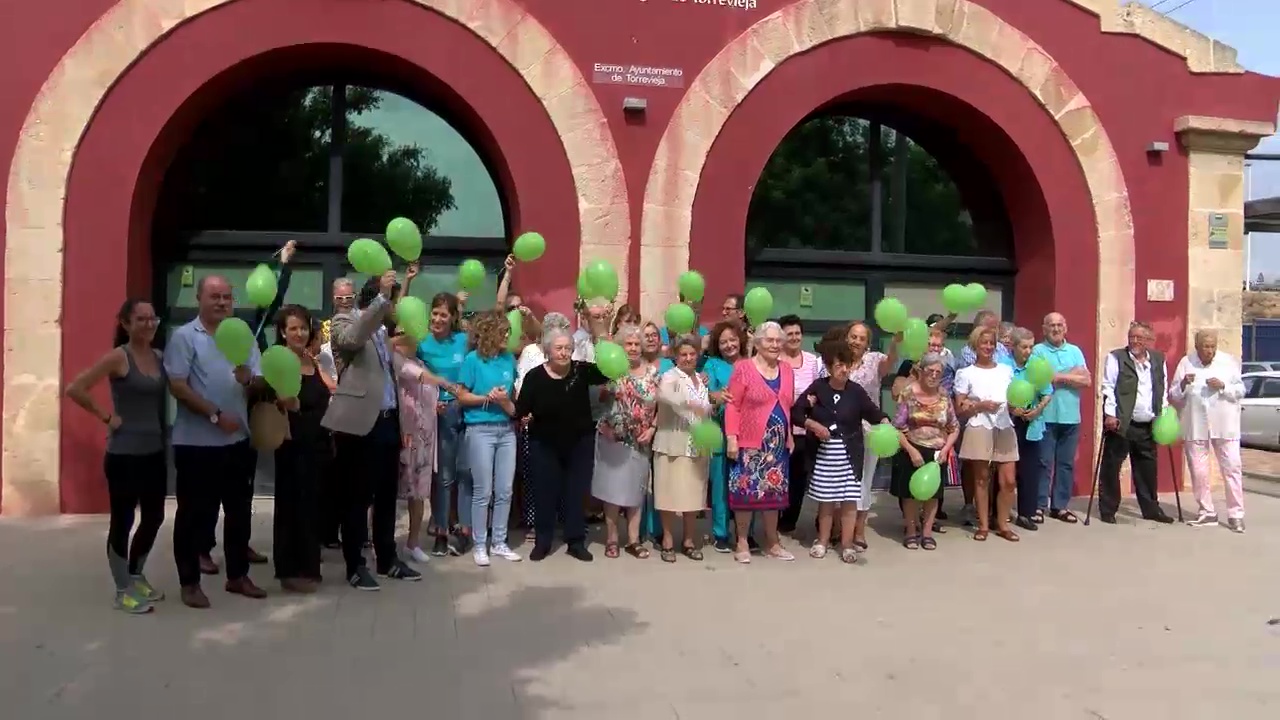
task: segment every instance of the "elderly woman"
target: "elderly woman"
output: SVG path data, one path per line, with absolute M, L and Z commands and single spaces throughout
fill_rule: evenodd
M 827 372 L 825 377 L 813 381 L 797 396 L 791 412 L 792 424 L 804 428 L 813 459 L 808 496 L 819 504 L 818 537 L 811 548 L 810 556 L 816 559 L 824 558 L 827 549 L 824 539 L 830 537 L 834 513 L 838 507 L 843 517 L 841 525 L 841 560 L 851 564 L 857 562 L 857 550 L 852 546 L 858 501 L 862 494 L 870 490 L 868 480 L 861 475 L 864 446 L 863 423 L 887 423 L 888 419 L 860 386 L 849 381 L 849 373 L 853 364 L 853 353 L 844 341 L 834 340 L 820 345 L 819 350 Z
M 517 396 L 524 378 L 531 370 L 542 365 L 547 360 L 540 341 L 545 334 L 552 331 L 570 332 L 570 321 L 564 314 L 556 312 L 548 312 L 539 325 L 539 329 L 542 334 L 523 347 L 518 358 L 514 386 Z M 517 457 L 518 493 L 521 509 L 521 520 L 528 529 L 536 527 L 535 495 L 530 476 L 529 436 L 523 427 L 517 425 Z M 526 541 L 533 540 L 533 533 L 526 535 Z
M 710 399 L 714 407 L 713 417 L 723 430 L 725 408 L 732 398 L 728 388 L 735 363 L 743 357 L 743 350 L 747 345 L 746 335 L 740 322 L 733 320 L 726 320 L 716 324 L 711 330 L 707 356 L 702 373 L 706 380 Z M 712 453 L 709 465 L 710 500 L 712 519 L 712 536 L 714 550 L 719 553 L 731 553 L 728 495 L 728 468 L 723 451 Z M 749 549 L 754 552 L 759 547 L 749 533 L 748 538 Z
M 853 354 L 849 379 L 860 386 L 879 408 L 882 381 L 897 366 L 897 349 L 900 338 L 895 336 L 887 354 L 870 349 L 871 339 L 870 327 L 862 322 L 852 322 L 844 329 L 844 338 Z M 874 482 L 879 458 L 873 453 L 864 453 L 863 465 L 860 477 L 864 479 L 864 491 L 859 498 L 853 544 L 860 552 L 867 550 L 866 533 L 867 520 L 873 497 L 872 487 Z M 869 432 L 870 428 L 866 426 L 863 431 Z
M 516 462 L 516 438 L 511 416 L 514 412 L 516 360 L 506 348 L 511 328 L 508 319 L 502 312 L 494 310 L 478 314 L 474 322 L 474 349 L 463 360 L 458 379 L 458 398 L 464 409 L 463 416 L 466 428 L 464 442 L 473 480 L 473 497 L 470 515 L 473 519 L 473 560 L 478 567 L 489 567 L 491 555 L 513 562 L 523 559 L 508 546 L 507 537 Z M 493 537 L 489 544 L 488 521 L 491 508 Z
M 626 515 L 628 543 L 625 547 L 627 553 L 639 559 L 648 558 L 649 552 L 640 542 L 641 511 L 649 485 L 651 470 L 650 448 L 654 439 L 656 407 L 658 396 L 658 374 L 641 357 L 642 332 L 636 324 L 624 324 L 619 327 L 614 338 L 624 349 L 630 362 L 629 374 L 608 383 L 605 412 L 597 426 L 592 494 L 604 504 L 606 531 L 606 558 L 619 557 L 618 523 L 621 510 Z
M 663 514 L 661 556 L 664 562 L 676 562 L 676 554 L 672 529 L 679 520 L 683 523 L 682 553 L 691 560 L 699 561 L 703 559 L 696 527 L 697 515 L 706 505 L 709 459 L 699 454 L 692 444 L 690 429 L 693 423 L 711 414 L 711 407 L 707 387 L 696 370 L 701 350 L 701 340 L 692 334 L 673 338 L 670 349 L 676 359 L 675 366 L 660 377 L 657 430 L 654 440 L 654 507 Z
M 574 343 L 567 330 L 553 329 L 544 333 L 542 348 L 547 361 L 525 374 L 516 402 L 515 417 L 527 426 L 530 439 L 531 479 L 535 494 L 535 545 L 530 555 L 530 561 L 542 561 L 550 552 L 555 530 L 557 509 L 562 506 L 564 514 L 564 536 L 569 555 L 585 563 L 594 559 L 586 545 L 586 521 L 582 499 L 589 491 L 593 469 L 596 428 L 591 415 L 590 387 L 606 385 L 609 381 L 594 363 L 572 360 Z
M 788 471 L 794 437 L 790 430 L 789 412 L 794 400 L 793 372 L 790 366 L 780 361 L 783 336 L 781 328 L 776 322 L 765 322 L 757 329 L 754 339 L 756 353 L 752 358 L 739 360 L 735 365 L 728 388 L 730 398 L 725 410 L 726 455 L 732 463 L 729 478 L 729 506 L 735 513 L 737 536 L 734 558 L 739 563 L 750 563 L 750 551 L 747 540 L 753 513 L 762 512 L 765 525 L 767 556 L 788 561 L 795 559 L 781 544 L 777 529 L 778 513 L 789 505 Z
M 1210 448 L 1216 457 L 1224 481 L 1228 516 L 1227 527 L 1237 533 L 1245 532 L 1240 443 L 1240 402 L 1245 392 L 1238 360 L 1218 350 L 1218 334 L 1210 330 L 1198 330 L 1194 337 L 1194 352 L 1181 359 L 1175 370 L 1169 393 L 1171 402 L 1180 409 L 1185 455 L 1191 472 L 1193 489 L 1199 508 L 1198 516 L 1188 524 L 1195 526 L 1216 524 L 1218 520 L 1210 486 Z
M 952 451 L 959 436 L 959 424 L 950 396 L 942 386 L 946 361 L 940 353 L 931 349 L 913 366 L 911 381 L 899 392 L 894 424 L 900 432 L 900 445 L 904 451 L 895 456 L 890 492 L 901 501 L 905 521 L 904 548 L 934 550 L 938 546 L 933 536 L 935 520 L 943 492 L 943 483 L 932 498 L 922 502 L 910 493 L 910 479 L 918 468 L 931 461 L 939 463 L 944 479 L 953 459 Z
M 989 483 L 991 470 L 995 469 L 998 485 L 996 512 L 996 535 L 1008 541 L 1016 542 L 1020 537 L 1007 527 L 1016 486 L 1015 482 L 1016 464 L 1019 459 L 1017 437 L 1007 406 L 1008 388 L 1013 379 L 1013 367 L 996 361 L 997 330 L 989 325 L 979 325 L 970 333 L 969 346 L 975 357 L 974 363 L 958 371 L 955 380 L 955 400 L 959 414 L 967 419 L 959 456 L 967 464 L 974 481 L 974 500 L 977 516 L 977 528 L 973 536 L 976 541 L 986 541 L 990 531 Z
M 1042 415 L 1052 398 L 1053 389 L 1050 385 L 1042 388 L 1037 388 L 1035 398 L 1030 406 L 1010 408 L 1015 431 L 1017 435 L 1019 459 L 1016 468 L 1017 500 L 1016 524 L 1025 530 L 1036 531 L 1045 519 L 1043 509 L 1038 507 L 1039 488 L 1042 470 L 1041 459 L 1041 442 L 1044 436 L 1045 424 Z M 1026 364 L 1031 356 L 1035 345 L 1034 335 L 1028 328 L 1016 327 L 1010 334 L 1014 379 L 1026 379 Z

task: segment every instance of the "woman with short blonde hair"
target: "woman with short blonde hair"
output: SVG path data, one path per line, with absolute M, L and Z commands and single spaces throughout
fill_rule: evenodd
M 979 325 L 969 335 L 969 345 L 975 356 L 975 363 L 957 372 L 954 385 L 956 406 L 960 415 L 966 418 L 959 456 L 967 464 L 974 480 L 974 503 L 976 507 L 978 526 L 972 538 L 984 542 L 990 533 L 990 511 L 989 492 L 990 472 L 993 466 L 997 474 L 996 535 L 1010 542 L 1018 542 L 1019 536 L 1007 527 L 1016 485 L 1015 480 L 1016 464 L 1019 458 L 1017 439 L 1008 408 L 1007 395 L 1009 386 L 1013 379 L 1013 367 L 996 362 L 997 332 L 993 327 Z

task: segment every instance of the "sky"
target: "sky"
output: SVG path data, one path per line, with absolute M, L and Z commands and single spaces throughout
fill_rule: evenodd
M 1152 0 L 1145 4 L 1194 29 L 1237 49 L 1239 63 L 1249 71 L 1280 77 L 1280 13 L 1280 0 Z M 1245 270 L 1245 278 L 1253 279 L 1262 272 L 1269 281 L 1274 277 L 1280 277 L 1280 234 L 1256 234 L 1247 239 L 1249 266 Z M 1280 196 L 1280 161 L 1255 161 L 1247 174 L 1246 192 L 1248 198 Z M 1274 136 L 1261 142 L 1254 152 L 1280 154 L 1280 136 Z

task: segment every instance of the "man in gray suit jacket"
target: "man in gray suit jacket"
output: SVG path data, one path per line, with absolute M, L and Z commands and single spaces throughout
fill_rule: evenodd
M 332 316 L 330 327 L 330 343 L 340 369 L 337 387 L 321 424 L 333 432 L 335 442 L 337 483 L 340 488 L 341 535 L 348 582 L 358 590 L 375 591 L 380 587 L 365 565 L 363 550 L 368 530 L 367 508 L 373 504 L 372 533 L 378 575 L 394 579 L 416 581 L 422 576 L 398 558 L 394 536 L 401 438 L 399 421 L 397 379 L 402 361 L 389 344 L 387 330 L 396 283 L 394 270 L 370 279 L 360 293 L 358 308 Z

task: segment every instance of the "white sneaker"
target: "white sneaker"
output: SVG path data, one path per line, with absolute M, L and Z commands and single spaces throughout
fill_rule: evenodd
M 490 550 L 490 554 L 504 559 L 511 562 L 518 562 L 522 560 L 522 556 L 510 549 L 506 543 L 497 543 Z
M 1218 524 L 1218 516 L 1214 513 L 1210 513 L 1202 511 L 1198 513 L 1196 518 L 1187 522 L 1188 526 L 1198 527 Z
M 408 550 L 408 553 L 413 562 L 420 564 L 424 564 L 429 562 L 430 556 L 419 547 L 415 547 Z
M 473 552 L 473 559 L 476 565 L 480 567 L 486 567 L 490 566 L 490 559 L 489 554 L 483 546 L 477 545 Z

